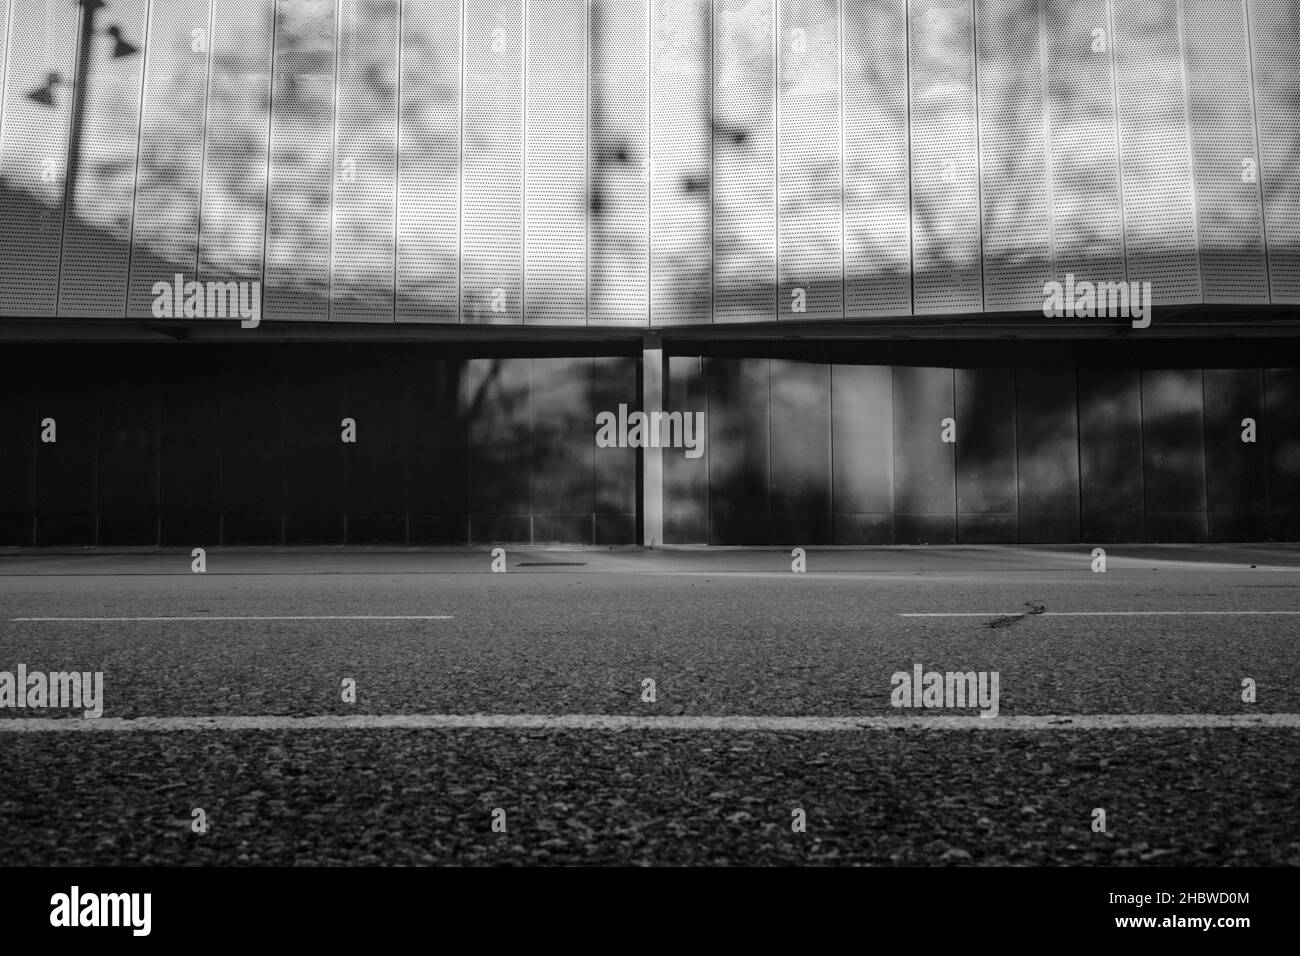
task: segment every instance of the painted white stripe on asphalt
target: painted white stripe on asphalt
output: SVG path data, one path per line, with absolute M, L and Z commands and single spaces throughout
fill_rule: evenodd
M 689 716 L 649 717 L 589 714 L 563 715 L 491 714 L 271 716 L 194 716 L 84 719 L 79 717 L 63 718 L 0 719 L 0 733 L 105 732 L 409 730 L 466 730 L 810 732 L 915 730 L 924 731 L 979 730 L 1039 731 L 1258 728 L 1300 729 L 1300 714 L 1273 713 L 1265 714 L 1183 714 L 1033 715 L 986 718 L 953 715 L 926 717 L 880 716 Z
M 1193 611 L 1096 611 L 1062 612 L 999 611 L 981 612 L 932 612 L 902 613 L 898 616 L 913 618 L 978 617 L 1013 616 L 1038 617 L 1054 616 L 1069 617 L 1110 616 L 1189 616 L 1239 615 L 1243 616 L 1258 615 L 1300 615 L 1300 610 L 1215 610 L 1211 611 L 1195 610 Z
M 114 622 L 151 622 L 242 621 L 401 621 L 448 620 L 453 619 L 451 615 L 341 615 L 265 616 L 219 616 L 204 615 L 198 616 L 116 617 L 25 617 L 11 618 L 9 622 L 44 623 Z

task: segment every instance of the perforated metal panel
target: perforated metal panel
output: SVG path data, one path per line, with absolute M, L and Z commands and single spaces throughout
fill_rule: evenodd
M 779 196 L 778 259 L 780 274 L 777 317 L 796 320 L 840 318 L 842 314 L 841 252 L 842 218 L 840 119 L 840 37 L 838 0 L 784 0 L 779 4 L 778 65 Z
M 207 138 L 201 216 L 199 278 L 203 281 L 262 281 L 267 189 L 268 115 L 272 37 L 272 6 L 262 0 L 214 0 Z
M 1123 248 L 1115 126 L 1111 34 L 1107 6 L 1097 0 L 1043 0 L 1049 107 L 1050 170 L 1055 280 L 1063 282 L 1068 274 L 1091 281 L 1117 281 L 1123 279 Z
M 909 19 L 912 199 L 915 313 L 978 311 L 982 308 L 980 248 L 978 161 L 976 142 L 972 5 L 961 0 L 917 0 L 911 4 Z
M 1051 276 L 1051 228 L 1047 178 L 1039 0 L 980 0 L 977 7 L 978 97 L 980 129 L 981 207 L 984 301 L 987 310 L 1041 310 L 1044 285 Z
M 4 118 L 4 95 L 7 77 L 7 63 L 9 28 L 9 21 L 11 9 L 11 0 L 0 0 L 0 140 L 3 136 Z
M 759 321 L 775 319 L 776 277 L 776 222 L 774 8 L 772 0 L 717 0 L 715 7 L 714 68 L 714 189 L 713 205 L 714 321 Z
M 396 148 L 397 117 L 396 92 L 398 5 L 394 0 L 339 0 L 338 99 L 335 199 L 332 252 L 333 285 L 330 320 L 393 322 Z
M 75 202 L 68 195 L 58 312 L 68 316 L 120 317 L 124 315 L 128 268 L 128 255 L 139 136 L 139 117 L 143 56 L 137 54 L 114 58 L 115 39 L 106 32 L 115 26 L 122 38 L 140 50 L 144 42 L 146 0 L 124 0 L 100 11 L 90 48 L 80 160 Z
M 711 322 L 712 230 L 712 138 L 710 130 L 712 91 L 712 25 L 711 0 L 650 0 L 651 25 L 651 218 L 649 232 L 651 255 L 651 322 L 656 325 L 690 322 Z
M 1200 259 L 1205 301 L 1267 302 L 1268 294 L 1264 262 L 1261 207 L 1244 0 L 1183 0 L 1185 47 L 1197 207 Z
M 402 8 L 401 96 L 397 268 L 397 321 L 457 322 L 459 317 L 460 248 L 459 243 L 461 126 L 461 40 L 462 4 L 455 2 L 428 3 L 424 0 L 404 0 Z
M 43 0 L 12 0 L 3 123 L 0 127 L 0 172 L 6 189 L 0 195 L 0 315 L 47 316 L 56 312 L 63 227 L 64 188 L 68 150 L 68 126 L 73 95 L 79 8 L 71 4 L 47 3 Z M 39 103 L 28 95 L 36 94 L 45 101 Z
M 271 152 L 265 296 L 266 317 L 279 320 L 326 320 L 329 312 L 331 248 L 331 210 L 335 175 L 336 9 L 334 0 L 277 0 L 274 81 L 271 121 Z
M 907 53 L 906 0 L 843 0 L 843 70 L 845 314 L 849 318 L 910 313 L 911 307 L 910 175 L 908 146 Z
M 1251 0 L 1249 8 L 1254 75 L 1257 86 L 1257 111 L 1271 298 L 1274 303 L 1300 303 L 1300 104 L 1300 6 L 1293 0 Z
M 1127 276 L 1129 282 L 1151 282 L 1154 303 L 1195 302 L 1201 298 L 1184 83 L 1177 0 L 1114 0 L 1113 19 L 1124 211 Z
M 592 198 L 588 252 L 588 323 L 646 323 L 648 319 L 648 151 L 647 0 L 592 0 L 590 54 L 591 114 L 589 128 L 589 156 Z
M 462 322 L 519 323 L 522 315 L 523 171 L 524 166 L 523 77 L 524 28 L 520 1 L 467 0 L 464 54 L 463 179 L 462 208 Z
M 586 285 L 587 93 L 587 0 L 528 0 L 528 30 L 526 214 L 526 322 L 553 324 L 586 323 Z
M 127 300 L 127 317 L 152 318 L 153 287 L 159 281 L 173 282 L 178 272 L 185 282 L 195 279 L 208 85 L 211 4 L 205 0 L 152 0 L 145 50 L 146 56 L 139 153 L 132 229 L 133 245 Z

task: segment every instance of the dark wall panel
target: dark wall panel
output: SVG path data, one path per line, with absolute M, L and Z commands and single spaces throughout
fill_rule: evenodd
M 709 467 L 713 449 L 712 421 L 705 369 L 706 361 L 702 356 L 684 355 L 668 357 L 664 388 L 664 401 L 667 408 L 684 412 L 705 412 L 706 435 L 703 455 L 695 460 L 675 455 L 665 456 L 663 461 L 665 538 L 668 543 L 707 543 L 709 539 Z
M 96 482 L 98 443 L 98 367 L 94 355 L 87 351 L 66 351 L 48 346 L 42 350 L 38 392 L 37 428 L 46 417 L 54 420 L 56 442 L 38 442 L 36 457 L 36 500 L 37 520 L 36 541 L 38 545 L 87 545 L 95 543 Z
M 220 350 L 205 348 L 182 348 L 158 362 L 162 410 L 161 433 L 161 544 L 206 548 L 221 543 L 222 481 L 222 412 L 224 384 L 220 374 L 225 364 Z
M 284 444 L 284 506 L 286 517 L 286 544 L 343 544 L 343 521 L 345 494 L 345 445 L 342 440 L 342 397 L 346 364 L 343 348 L 297 344 L 290 346 L 283 375 Z M 357 421 L 357 435 L 364 435 L 369 423 Z
M 0 352 L 0 458 L 4 463 L 0 471 L 0 546 L 32 545 L 34 503 L 34 469 L 40 417 L 37 412 L 36 373 L 39 351 L 33 346 L 8 346 Z
M 103 364 L 103 378 L 100 389 L 98 473 L 100 528 L 99 543 L 103 545 L 152 545 L 157 543 L 160 500 L 161 395 L 156 373 L 135 366 L 127 346 L 102 350 L 99 357 Z
M 238 345 L 227 350 L 223 356 L 222 457 L 223 544 L 276 544 L 282 542 L 284 431 L 284 415 L 281 376 L 284 352 Z
M 346 466 L 346 506 L 348 514 L 348 543 L 405 541 L 407 504 L 406 490 L 407 468 L 405 383 L 400 353 L 382 346 L 357 344 L 350 347 L 346 370 L 342 414 L 355 420 L 358 426 L 357 443 L 343 446 Z
M 708 416 L 710 543 L 764 545 L 771 543 L 770 486 L 769 364 L 766 358 L 715 356 L 706 360 L 709 412 Z
M 529 464 L 534 453 L 532 430 L 532 360 L 525 357 L 473 358 L 465 363 L 462 404 L 465 414 L 468 440 L 470 532 L 472 541 L 530 541 L 532 500 Z
M 1144 540 L 1144 499 L 1140 371 L 1131 345 L 1080 344 L 1078 367 L 1081 517 L 1081 535 L 1085 541 L 1105 543 Z
M 831 368 L 819 354 L 818 361 L 770 359 L 771 431 L 771 501 L 773 541 L 818 544 L 832 544 L 831 521 Z
M 1017 538 L 1017 475 L 1014 353 L 1003 343 L 974 343 L 961 346 L 954 375 L 956 432 L 955 459 L 959 542 L 967 543 L 1008 542 Z
M 955 417 L 951 346 L 935 344 L 923 346 L 896 346 L 893 382 L 895 507 L 895 541 L 901 544 L 924 543 L 952 543 L 956 542 L 954 445 L 942 441 L 943 419 Z M 960 441 L 960 422 L 957 435 Z
M 470 453 L 466 425 L 481 398 L 472 395 L 465 401 L 466 362 L 460 357 L 438 356 L 422 350 L 412 350 L 403 360 L 407 400 L 406 452 L 408 465 L 407 490 L 410 514 L 410 542 L 424 544 L 465 543 L 468 539 Z
M 1207 535 L 1204 430 L 1202 411 L 1202 377 L 1200 368 L 1164 368 L 1157 366 L 1142 369 L 1142 424 L 1146 528 L 1146 539 L 1160 541 L 1204 541 Z
M 887 345 L 833 347 L 830 385 L 831 397 L 833 471 L 832 475 L 834 544 L 842 545 L 893 543 L 894 482 L 892 374 L 891 351 Z
M 641 540 L 637 529 L 639 458 L 636 448 L 594 448 L 594 496 L 595 544 L 639 544 Z M 640 404 L 639 357 L 605 357 L 594 358 L 594 412 L 607 411 L 617 413 L 619 404 L 626 404 L 632 409 Z M 587 424 L 594 447 L 595 427 L 594 415 Z M 681 453 L 667 453 L 664 458 L 677 458 Z
M 532 420 L 531 496 L 535 540 L 592 543 L 593 537 L 595 447 L 593 361 L 590 357 L 532 358 L 531 416 Z
M 1206 367 L 1203 373 L 1208 535 L 1211 540 L 1263 540 L 1266 536 L 1266 448 L 1264 434 L 1263 376 L 1259 368 L 1243 367 Z M 1253 443 L 1243 441 L 1243 420 L 1248 418 L 1255 421 L 1255 439 Z M 1207 361 L 1222 360 L 1222 356 L 1207 355 Z
M 1016 436 L 1019 525 L 1018 540 L 1025 543 L 1075 541 L 1079 539 L 1080 491 L 1078 411 L 1074 348 L 1068 344 L 1023 344 L 1016 345 Z
M 1268 469 L 1267 473 L 1270 513 L 1269 538 L 1294 541 L 1300 534 L 1300 413 L 1300 369 L 1293 366 L 1286 368 L 1268 368 L 1264 372 Z

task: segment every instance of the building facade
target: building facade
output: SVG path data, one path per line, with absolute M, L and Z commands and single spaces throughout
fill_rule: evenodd
M 1300 0 L 113 0 L 92 14 L 70 0 L 0 0 L 0 453 L 0 545 L 369 543 L 806 544 L 1297 540 L 1300 524 Z M 627 424 L 635 411 L 680 415 L 659 448 Z M 697 448 L 683 447 L 681 423 L 699 416 Z

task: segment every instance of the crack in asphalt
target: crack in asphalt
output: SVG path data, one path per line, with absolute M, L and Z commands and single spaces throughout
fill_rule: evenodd
M 1045 611 L 1045 605 L 1031 601 L 1024 604 L 1029 610 L 1020 614 L 1001 616 L 995 618 L 985 623 L 985 627 L 992 629 L 998 629 L 1010 627 L 1030 616 L 1042 615 Z

